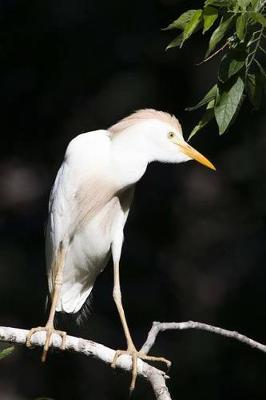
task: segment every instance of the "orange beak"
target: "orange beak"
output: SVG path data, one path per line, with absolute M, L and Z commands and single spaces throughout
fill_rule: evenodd
M 188 144 L 186 142 L 182 143 L 180 143 L 176 141 L 175 143 L 178 145 L 183 153 L 192 159 L 193 159 L 207 167 L 213 170 L 217 170 L 216 169 L 212 163 L 204 156 L 203 155 Z

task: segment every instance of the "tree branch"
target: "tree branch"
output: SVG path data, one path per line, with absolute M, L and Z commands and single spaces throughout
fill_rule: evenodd
M 79 353 L 96 358 L 107 364 L 111 364 L 115 354 L 115 350 L 98 343 L 88 340 L 71 336 L 66 336 L 66 346 L 65 350 Z M 155 395 L 156 400 L 171 400 L 170 394 L 166 385 L 166 379 L 169 377 L 162 371 L 153 367 L 139 359 L 138 360 L 137 366 L 138 370 L 138 375 L 146 379 L 151 385 Z M 25 344 L 27 335 L 29 331 L 22 329 L 7 327 L 0 327 L 0 342 L 5 342 L 19 344 Z M 131 356 L 121 355 L 117 361 L 117 367 L 125 371 L 131 371 Z M 45 341 L 45 332 L 37 332 L 32 337 L 31 342 L 33 346 L 43 346 Z M 52 339 L 51 348 L 60 349 L 61 343 L 61 338 L 58 334 L 53 334 Z
M 140 351 L 147 355 L 154 344 L 159 333 L 168 330 L 181 330 L 194 329 L 206 331 L 236 340 L 260 351 L 266 352 L 266 345 L 260 343 L 246 336 L 235 331 L 226 330 L 222 328 L 199 322 L 189 321 L 180 323 L 172 322 L 154 322 L 151 329 L 148 334 L 147 339 Z M 116 351 L 99 343 L 71 336 L 66 336 L 66 350 L 79 353 L 99 359 L 107 364 L 111 364 Z M 153 390 L 156 400 L 172 400 L 166 384 L 166 380 L 168 377 L 164 372 L 146 363 L 138 358 L 137 370 L 138 368 L 138 375 L 146 379 L 150 384 Z M 25 344 L 28 330 L 6 327 L 0 327 L 0 342 L 6 342 L 20 344 Z M 127 355 L 121 355 L 117 362 L 117 367 L 125 371 L 131 371 L 131 358 Z M 45 332 L 39 332 L 34 334 L 31 341 L 34 346 L 43 346 L 45 341 Z M 52 338 L 51 347 L 60 349 L 61 343 L 60 335 L 54 334 Z
M 154 322 L 150 331 L 149 331 L 147 339 L 140 351 L 146 354 L 150 351 L 151 348 L 154 344 L 158 334 L 160 332 L 168 330 L 181 330 L 194 329 L 206 331 L 220 335 L 226 337 L 231 338 L 263 352 L 266 352 L 266 345 L 260 343 L 236 331 L 232 331 L 221 328 L 204 323 L 191 321 L 177 323 L 175 322 L 166 322 L 162 323 L 158 322 Z

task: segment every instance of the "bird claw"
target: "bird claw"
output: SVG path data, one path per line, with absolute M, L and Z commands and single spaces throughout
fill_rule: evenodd
M 117 359 L 122 355 L 127 355 L 131 356 L 132 360 L 132 377 L 130 386 L 129 390 L 131 394 L 135 388 L 136 381 L 137 375 L 137 360 L 138 358 L 143 360 L 148 361 L 162 362 L 166 364 L 168 369 L 168 371 L 171 366 L 171 362 L 163 357 L 150 356 L 144 353 L 137 351 L 135 347 L 130 347 L 126 350 L 118 350 L 116 351 L 112 362 L 111 365 L 112 368 L 116 368 Z
M 32 346 L 31 341 L 32 336 L 36 333 L 41 331 L 45 331 L 46 333 L 46 337 L 44 345 L 42 357 L 41 358 L 42 362 L 45 362 L 49 348 L 51 344 L 51 339 L 53 334 L 56 334 L 60 336 L 62 341 L 61 342 L 61 347 L 60 345 L 61 350 L 65 350 L 66 344 L 66 332 L 57 330 L 54 329 L 53 326 L 47 326 L 43 327 L 36 327 L 31 329 L 27 335 L 26 340 L 26 344 L 27 348 Z

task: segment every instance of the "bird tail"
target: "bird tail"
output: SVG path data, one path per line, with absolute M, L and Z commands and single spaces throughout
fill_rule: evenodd
M 61 289 L 61 293 L 59 301 L 57 306 L 56 311 L 69 313 L 71 314 L 75 314 L 81 310 L 86 302 L 88 297 L 89 297 L 93 286 L 87 284 L 87 283 L 83 282 L 75 281 L 77 282 L 70 281 L 66 279 L 63 283 Z M 87 277 L 87 273 L 86 273 L 84 277 L 85 278 Z M 86 281 L 86 279 L 83 280 Z
M 55 315 L 55 317 L 54 324 L 56 328 L 60 327 L 60 329 L 64 326 L 69 327 L 73 322 L 73 326 L 83 326 L 87 322 L 89 318 L 92 313 L 93 307 L 92 308 L 93 297 L 93 293 L 91 292 L 82 306 L 80 310 L 74 313 L 68 313 L 64 311 L 57 311 Z M 47 317 L 51 306 L 51 297 L 50 292 L 47 296 L 46 301 L 46 306 L 45 304 L 46 311 Z
M 81 308 L 77 313 L 73 314 L 72 313 L 72 317 L 77 324 L 78 325 L 80 326 L 86 323 L 88 319 L 92 312 L 93 293 L 91 291 L 85 302 Z

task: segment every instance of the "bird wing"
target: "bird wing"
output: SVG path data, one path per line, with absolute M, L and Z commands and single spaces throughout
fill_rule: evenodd
M 114 262 L 119 262 L 123 240 L 123 230 L 128 214 L 133 195 L 134 187 L 129 187 L 112 198 L 99 212 L 92 220 L 92 224 L 85 225 L 85 237 L 83 231 L 74 238 L 66 262 L 60 299 L 57 307 L 57 311 L 63 311 L 69 313 L 75 313 L 80 311 L 77 317 L 80 322 L 89 311 L 88 308 L 83 306 L 91 291 L 97 276 L 105 267 L 112 252 Z
M 117 188 L 108 171 L 110 170 L 110 147 L 111 143 L 108 131 L 101 130 L 83 134 L 78 136 L 70 142 L 66 152 L 64 160 L 59 170 L 51 193 L 49 205 L 49 215 L 47 227 L 46 242 L 46 246 L 47 266 L 49 278 L 49 286 L 51 291 L 54 275 L 50 273 L 55 262 L 54 261 L 60 242 L 62 242 L 64 246 L 68 246 L 74 236 L 88 220 L 92 219 L 103 206 L 115 195 Z

